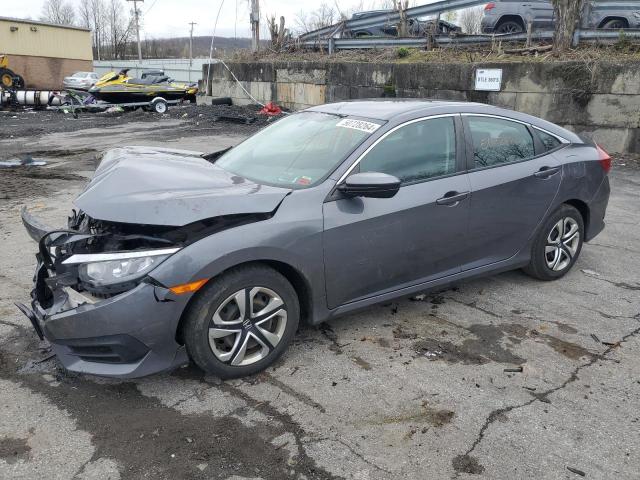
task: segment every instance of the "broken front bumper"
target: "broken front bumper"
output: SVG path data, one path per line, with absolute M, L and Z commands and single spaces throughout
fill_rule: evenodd
M 38 296 L 50 286 L 44 285 L 46 274 L 44 265 L 39 265 L 35 278 L 36 284 L 32 294 L 31 308 L 25 312 L 30 318 L 36 330 L 40 330 L 65 368 L 71 371 L 123 378 L 134 378 L 168 370 L 188 362 L 188 358 L 184 347 L 175 340 L 175 332 L 186 301 L 173 295 L 166 289 L 144 282 L 131 290 L 111 298 L 95 300 L 68 287 L 54 286 L 51 293 L 56 301 L 48 308 L 44 308 Z
M 31 295 L 31 306 L 17 305 L 31 321 L 37 334 L 44 337 L 51 343 L 53 351 L 67 370 L 98 375 L 125 378 L 134 378 L 168 370 L 188 362 L 185 348 L 176 341 L 176 331 L 182 313 L 189 299 L 188 295 L 176 296 L 168 289 L 144 281 L 126 292 L 107 298 L 101 298 L 79 292 L 65 284 L 64 276 L 58 277 L 45 266 L 39 253 L 33 288 Z M 24 225 L 33 239 L 39 240 L 45 232 L 51 230 L 24 211 L 22 215 Z

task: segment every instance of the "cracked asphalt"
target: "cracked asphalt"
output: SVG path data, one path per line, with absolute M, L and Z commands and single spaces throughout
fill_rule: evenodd
M 13 117 L 11 135 L 0 135 L 0 160 L 20 154 L 48 160 L 47 166 L 0 171 L 0 478 L 23 479 L 359 479 L 487 478 L 494 479 L 636 479 L 640 470 L 640 199 L 640 170 L 626 161 L 618 162 L 611 174 L 612 194 L 604 232 L 584 248 L 575 268 L 564 279 L 551 283 L 538 282 L 517 271 L 462 283 L 451 289 L 378 306 L 316 327 L 302 326 L 288 352 L 272 369 L 252 377 L 223 382 L 191 366 L 135 381 L 120 381 L 70 374 L 61 368 L 12 303 L 28 301 L 36 247 L 22 228 L 18 211 L 25 204 L 54 227 L 63 225 L 73 199 L 96 167 L 95 154 L 116 145 L 157 145 L 210 151 L 238 143 L 247 132 L 232 128 L 201 128 L 173 116 L 155 122 L 124 119 L 103 124 L 61 117 L 65 127 L 29 131 L 29 136 L 20 137 L 20 122 L 34 122 L 33 115 Z

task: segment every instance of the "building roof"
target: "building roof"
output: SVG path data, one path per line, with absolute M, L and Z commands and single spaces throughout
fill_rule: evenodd
M 0 16 L 0 22 L 4 21 L 12 23 L 19 23 L 33 25 L 40 25 L 58 28 L 77 30 L 86 31 L 92 31 L 87 28 L 70 25 L 64 25 L 32 20 L 30 19 L 23 19 L 8 17 L 4 17 Z

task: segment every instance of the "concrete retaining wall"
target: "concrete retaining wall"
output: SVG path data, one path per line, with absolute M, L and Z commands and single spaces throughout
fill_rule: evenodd
M 391 96 L 473 101 L 492 104 L 532 114 L 592 137 L 611 152 L 640 152 L 640 62 L 612 63 L 561 62 L 529 63 L 455 64 L 410 63 L 403 64 L 283 62 L 279 63 L 228 63 L 229 66 L 245 88 L 257 99 L 263 103 L 271 101 L 295 110 L 323 103 L 351 99 Z M 238 104 L 252 103 L 222 64 L 213 64 L 208 89 L 208 95 L 231 97 Z M 474 91 L 474 78 L 476 68 L 503 68 L 502 90 L 498 92 Z M 206 64 L 203 68 L 206 79 Z

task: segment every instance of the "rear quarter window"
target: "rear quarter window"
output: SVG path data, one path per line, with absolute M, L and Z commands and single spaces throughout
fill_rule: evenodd
M 559 139 L 554 136 L 540 130 L 536 129 L 535 130 L 540 140 L 544 147 L 545 151 L 549 151 L 554 150 L 560 147 L 562 143 Z

